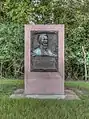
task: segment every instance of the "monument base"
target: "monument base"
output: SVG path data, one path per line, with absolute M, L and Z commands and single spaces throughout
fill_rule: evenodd
M 65 99 L 65 96 L 67 95 L 25 95 L 25 97 L 30 98 L 43 99 Z
M 59 72 L 32 72 L 28 74 L 29 78 L 30 79 L 25 79 L 25 83 L 24 94 L 27 95 L 64 95 L 64 81 L 63 77 L 60 76 Z
M 24 94 L 24 89 L 17 89 L 17 91 L 16 89 L 12 95 L 10 95 L 10 98 L 17 99 L 18 98 L 22 99 L 20 98 L 27 98 L 32 99 L 30 98 L 35 99 L 56 99 L 60 100 L 61 99 L 70 100 L 74 100 L 75 99 L 80 100 L 80 99 L 76 94 L 75 92 L 70 89 L 65 89 L 64 93 L 65 91 L 64 95 L 62 94 L 47 94 L 43 95 L 45 94 L 39 95 L 41 94 L 37 95 L 37 94 L 32 95 L 34 94 L 30 95 L 32 94 L 25 95 L 27 94 Z

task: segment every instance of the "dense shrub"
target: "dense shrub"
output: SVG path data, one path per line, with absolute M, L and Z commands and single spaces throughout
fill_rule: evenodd
M 6 24 L 0 24 L 0 55 L 1 71 L 1 76 L 8 77 L 8 76 L 12 76 L 17 77 L 22 75 L 23 73 L 23 67 L 24 57 L 23 59 L 24 55 L 23 57 L 24 47 L 24 36 L 23 25 L 10 23 L 10 24 L 8 23 L 4 23 Z

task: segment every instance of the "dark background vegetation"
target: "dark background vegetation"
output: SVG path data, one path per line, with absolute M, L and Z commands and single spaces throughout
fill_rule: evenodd
M 0 0 L 0 77 L 23 78 L 24 74 L 24 24 L 64 24 L 65 26 L 65 79 L 68 80 L 88 80 L 89 78 L 89 0 Z M 83 51 L 82 47 L 83 49 L 84 47 L 84 53 Z

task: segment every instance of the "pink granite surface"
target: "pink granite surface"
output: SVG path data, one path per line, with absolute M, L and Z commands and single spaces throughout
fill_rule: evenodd
M 64 93 L 64 25 L 25 25 L 25 52 L 24 56 L 25 60 L 24 58 L 25 62 L 24 65 L 25 69 L 24 84 L 24 93 L 27 94 L 58 94 L 63 95 Z M 31 30 L 40 31 L 58 31 L 58 65 L 59 69 L 58 67 L 58 72 L 30 72 L 30 42 L 31 44 L 30 35 L 30 31 L 33 31 Z

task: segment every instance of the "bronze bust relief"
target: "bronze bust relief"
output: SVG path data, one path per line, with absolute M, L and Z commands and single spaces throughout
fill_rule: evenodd
M 34 51 L 33 49 L 32 56 L 52 56 L 56 57 L 57 55 L 53 53 L 52 53 L 50 49 L 48 49 L 48 35 L 46 34 L 40 34 L 38 38 L 38 42 L 39 44 L 38 49 L 37 47 Z

